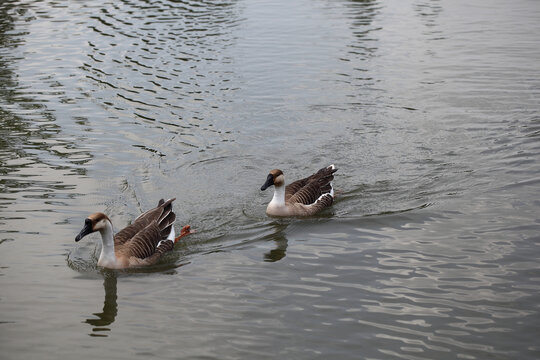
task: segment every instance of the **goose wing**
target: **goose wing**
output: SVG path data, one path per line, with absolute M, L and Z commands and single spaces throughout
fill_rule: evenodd
M 135 264 L 139 266 L 145 265 L 152 265 L 158 262 L 162 256 L 164 254 L 168 252 L 173 250 L 174 246 L 174 241 L 162 241 L 161 243 L 160 241 L 152 254 L 143 258 L 146 254 L 140 255 L 141 256 L 134 255 L 137 259 Z
M 128 241 L 123 244 L 118 250 L 118 255 L 122 257 L 135 258 L 139 260 L 139 265 L 149 265 L 155 263 L 161 256 L 164 252 L 171 251 L 174 247 L 174 240 L 165 241 L 170 233 L 175 219 L 175 214 L 172 212 L 158 221 L 153 221 L 140 231 Z
M 321 187 L 317 179 L 308 183 L 304 186 L 287 200 L 286 201 L 290 203 L 300 203 L 305 205 L 309 205 L 314 203 L 322 194 L 330 191 L 330 189 L 324 193 L 321 189 Z
M 286 187 L 285 196 L 285 200 L 292 203 L 295 202 L 307 205 L 314 203 L 322 194 L 330 193 L 332 189 L 331 182 L 334 178 L 333 174 L 338 170 L 332 165 L 321 169 L 314 174 L 310 176 L 292 183 Z
M 118 248 L 117 251 L 119 257 L 125 257 L 129 258 L 134 257 L 140 259 L 144 259 L 155 253 L 159 241 L 163 240 L 158 224 L 154 221 L 145 227 L 129 240 L 123 244 L 123 246 Z
M 156 208 L 144 213 L 136 219 L 129 232 L 139 229 L 130 239 L 118 246 L 118 255 L 129 258 L 134 258 L 138 259 L 140 265 L 149 265 L 156 262 L 160 258 L 162 254 L 173 249 L 174 245 L 174 241 L 161 241 L 167 239 L 172 229 L 176 216 L 172 209 L 172 203 L 173 199 L 166 201 L 160 200 Z
M 285 190 L 285 200 L 287 201 L 293 196 L 301 190 L 308 182 L 310 178 L 311 177 L 306 177 L 308 178 L 301 179 L 293 182 L 293 183 L 286 185 Z
M 331 206 L 333 202 L 333 196 L 329 193 L 327 193 L 322 195 L 313 203 L 304 207 L 305 213 L 305 215 L 309 215 L 307 216 L 313 215 L 320 211 L 321 211 L 326 208 Z
M 158 206 L 145 212 L 137 217 L 132 224 L 129 225 L 120 231 L 115 235 L 114 240 L 116 245 L 122 245 L 130 240 L 144 229 L 150 224 L 155 221 L 159 224 L 165 218 L 171 214 L 175 216 L 172 210 L 172 203 L 175 199 L 174 198 L 166 201 L 162 199 L 158 202 Z

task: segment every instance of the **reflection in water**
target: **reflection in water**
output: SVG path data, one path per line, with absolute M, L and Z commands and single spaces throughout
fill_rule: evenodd
M 414 9 L 422 23 L 426 29 L 422 32 L 428 42 L 431 41 L 445 40 L 445 33 L 440 29 L 438 22 L 440 16 L 444 9 L 443 8 L 439 1 L 428 1 L 420 0 L 414 5 Z M 431 56 L 436 56 L 432 46 L 426 46 L 426 55 Z
M 278 261 L 282 259 L 286 256 L 286 252 L 288 244 L 287 239 L 285 235 L 285 231 L 287 227 L 286 225 L 276 225 L 276 232 L 263 238 L 263 240 L 271 240 L 275 242 L 275 248 L 264 254 L 264 261 L 269 262 L 274 262 Z
M 18 75 L 21 65 L 31 54 L 21 49 L 26 47 L 27 28 L 34 18 L 27 4 L 0 3 L 0 74 L 0 176 L 0 192 L 1 196 L 0 208 L 10 210 L 0 212 L 0 218 L 8 220 L 16 220 L 15 223 L 8 221 L 0 232 L 26 231 L 28 234 L 48 231 L 31 220 L 29 213 L 58 211 L 77 195 L 78 182 L 75 177 L 86 174 L 85 165 L 92 157 L 88 151 L 81 149 L 75 139 L 65 133 L 58 122 L 54 111 L 49 106 L 49 100 L 62 95 L 61 85 L 59 81 L 44 73 L 34 74 L 30 83 L 25 83 L 25 78 Z
M 380 4 L 374 0 L 367 0 L 365 1 L 352 1 L 347 4 L 349 9 L 349 15 L 352 21 L 351 24 L 351 31 L 354 36 L 355 42 L 349 45 L 349 55 L 354 58 L 354 65 L 358 66 L 360 62 L 367 61 L 369 57 L 374 56 L 377 49 L 377 42 L 376 31 L 382 30 L 381 29 L 373 25 L 373 23 L 380 11 Z M 363 68 L 359 71 L 364 71 L 368 68 Z
M 117 275 L 113 272 L 108 272 L 104 274 L 104 284 L 103 282 L 105 297 L 102 313 L 93 313 L 99 318 L 90 318 L 84 322 L 93 326 L 91 336 L 98 336 L 105 337 L 108 335 L 101 333 L 104 332 L 110 331 L 110 325 L 114 322 L 117 314 Z
M 370 63 L 374 57 L 378 56 L 380 25 L 376 23 L 382 8 L 381 4 L 375 0 L 354 0 L 345 2 L 346 16 L 351 37 L 348 44 L 338 50 L 338 57 L 340 62 L 336 65 L 338 70 L 332 74 L 330 81 L 339 83 L 338 93 L 334 101 L 330 102 L 331 96 L 327 96 L 323 103 L 312 105 L 312 109 L 320 110 L 333 109 L 338 109 L 342 111 L 353 109 L 365 111 L 374 103 L 380 102 L 380 91 L 381 91 L 379 74 L 371 68 Z
M 415 10 L 422 20 L 426 27 L 432 27 L 436 25 L 436 21 L 440 14 L 443 10 L 443 8 L 438 1 L 433 0 L 429 1 L 422 0 L 417 2 L 414 6 Z
M 222 97 L 230 88 L 231 72 L 226 66 L 232 61 L 224 53 L 234 40 L 229 34 L 239 21 L 235 2 L 209 1 L 202 3 L 192 1 L 184 2 L 154 1 L 150 7 L 146 1 L 131 1 L 123 3 L 124 7 L 120 12 L 114 4 L 84 5 L 84 11 L 92 12 L 88 26 L 92 31 L 88 36 L 87 58 L 81 69 L 85 78 L 89 81 L 91 96 L 108 112 L 116 114 L 118 121 L 126 121 L 132 124 L 149 126 L 172 132 L 202 130 L 206 132 L 205 138 L 209 139 L 216 135 L 206 122 L 207 113 L 230 101 Z M 202 140 L 189 135 L 177 141 L 185 145 L 183 151 L 188 153 L 199 147 Z M 145 144 L 137 144 L 140 148 L 155 151 L 156 141 Z M 211 102 L 210 106 L 185 106 L 186 101 L 203 103 Z M 144 138 L 136 140 L 143 142 Z

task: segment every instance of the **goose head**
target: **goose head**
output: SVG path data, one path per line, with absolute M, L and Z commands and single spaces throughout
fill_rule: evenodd
M 103 230 L 110 226 L 111 222 L 109 218 L 104 214 L 100 212 L 96 212 L 85 219 L 85 223 L 83 228 L 77 236 L 76 235 L 75 241 L 77 242 L 87 235 L 94 232 Z
M 273 185 L 277 187 L 283 186 L 285 181 L 284 176 L 282 171 L 278 169 L 273 169 L 275 170 L 271 170 L 267 177 L 266 182 L 262 185 L 261 190 L 265 191 L 264 190 Z

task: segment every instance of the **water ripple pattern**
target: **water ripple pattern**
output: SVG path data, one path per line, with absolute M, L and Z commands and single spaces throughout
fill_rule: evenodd
M 3 359 L 107 358 L 214 359 L 538 359 L 540 326 L 540 201 L 540 67 L 540 8 L 535 1 L 482 0 L 466 3 L 447 0 L 297 0 L 138 0 L 98 1 L 8 0 L 0 2 L 0 277 L 0 343 Z M 76 244 L 74 238 L 90 212 L 104 211 L 118 230 L 163 198 L 175 197 L 176 227 L 189 223 L 198 232 L 187 237 L 157 265 L 143 270 L 110 271 L 96 267 L 101 244 L 97 233 Z M 263 213 L 272 195 L 259 190 L 270 168 L 282 168 L 290 181 L 333 163 L 339 168 L 335 178 L 336 201 L 329 210 L 309 219 L 273 219 Z

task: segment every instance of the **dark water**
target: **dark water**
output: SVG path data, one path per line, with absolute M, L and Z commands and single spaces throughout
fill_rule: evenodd
M 0 4 L 0 339 L 1 359 L 126 359 L 154 357 L 164 359 L 540 359 L 540 23 L 540 3 L 536 1 L 259 1 L 7 1 Z M 97 235 L 75 245 L 74 238 L 88 213 L 104 210 L 119 229 L 162 197 L 176 197 L 177 229 L 188 223 L 198 230 L 157 266 L 140 272 L 111 272 L 96 268 L 99 240 Z M 332 209 L 312 219 L 272 220 L 263 213 L 272 193 L 258 191 L 270 169 L 280 167 L 290 180 L 334 162 L 339 169 L 334 183 L 339 196 Z

